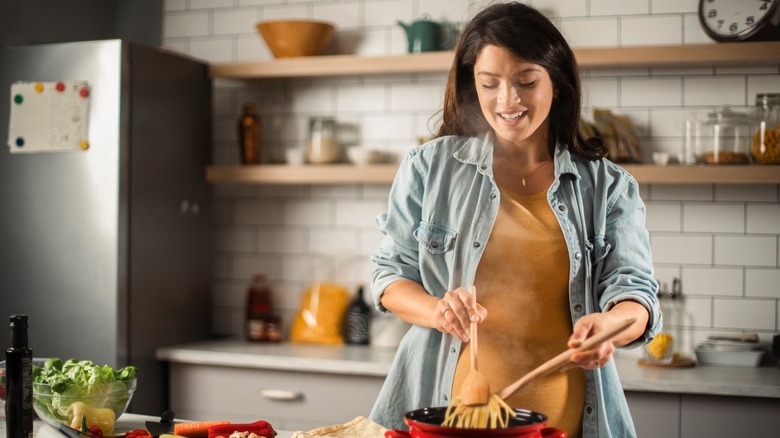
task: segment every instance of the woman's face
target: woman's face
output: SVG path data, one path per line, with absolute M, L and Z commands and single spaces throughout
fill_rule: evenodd
M 504 48 L 493 45 L 487 45 L 480 51 L 474 67 L 475 85 L 481 109 L 485 117 L 499 139 L 510 143 L 517 144 L 535 139 L 541 141 L 547 147 L 548 118 L 554 96 L 554 86 L 545 68 L 520 59 Z

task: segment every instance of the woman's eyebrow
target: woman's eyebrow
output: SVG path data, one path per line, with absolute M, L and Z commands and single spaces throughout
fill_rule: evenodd
M 514 73 L 513 74 L 512 76 L 517 76 L 525 74 L 539 71 L 539 69 L 534 67 L 531 67 L 524 69 Z M 477 70 L 476 75 L 485 75 L 493 77 L 499 77 L 500 75 L 496 73 L 494 73 L 487 71 L 478 71 Z

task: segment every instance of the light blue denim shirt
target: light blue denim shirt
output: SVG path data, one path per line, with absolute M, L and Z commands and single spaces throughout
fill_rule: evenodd
M 472 284 L 499 208 L 499 192 L 492 173 L 493 147 L 490 134 L 480 137 L 441 137 L 411 151 L 401 164 L 390 192 L 388 211 L 377 218 L 379 227 L 385 236 L 380 246 L 372 255 L 374 263 L 372 295 L 378 309 L 387 312 L 379 300 L 386 287 L 397 280 L 408 279 L 420 283 L 429 294 L 440 297 L 447 291 Z M 658 285 L 654 279 L 648 233 L 645 227 L 645 206 L 638 193 L 638 184 L 632 176 L 608 160 L 589 161 L 569 153 L 567 148 L 559 145 L 555 152 L 555 179 L 547 194 L 547 199 L 560 224 L 569 252 L 569 295 L 572 324 L 587 313 L 606 311 L 620 301 L 633 300 L 646 306 L 650 316 L 648 327 L 642 337 L 625 348 L 635 347 L 651 340 L 661 327 L 661 315 L 656 296 Z M 417 408 L 448 405 L 461 342 L 450 335 L 428 328 L 413 325 L 400 343 L 394 362 L 370 416 L 372 420 L 390 428 L 405 429 L 404 414 Z M 586 372 L 586 398 L 583 416 L 583 437 L 624 438 L 636 435 L 614 362 L 610 361 L 604 368 Z

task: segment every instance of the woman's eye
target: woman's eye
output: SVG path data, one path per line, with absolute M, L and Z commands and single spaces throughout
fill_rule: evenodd
M 529 88 L 533 87 L 536 83 L 536 81 L 532 81 L 527 83 L 519 82 L 518 85 L 522 88 Z
M 498 84 L 481 84 L 481 87 L 485 89 L 496 89 L 498 86 Z

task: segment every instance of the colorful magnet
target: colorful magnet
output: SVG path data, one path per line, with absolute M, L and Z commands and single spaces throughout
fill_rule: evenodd
M 17 137 L 15 141 L 15 144 L 19 147 L 23 147 L 25 143 L 24 138 L 22 137 Z
M 39 82 L 35 84 L 34 89 L 37 93 L 41 93 L 43 92 L 45 87 L 44 87 L 43 83 Z
M 66 87 L 64 83 L 61 81 L 59 81 L 55 86 L 55 88 L 57 92 L 61 92 L 65 91 Z
M 14 103 L 18 104 L 22 104 L 24 100 L 24 97 L 20 94 L 16 94 L 14 97 Z
M 85 150 L 89 149 L 89 142 L 86 140 L 81 140 L 79 143 L 79 147 L 81 150 Z
M 89 97 L 89 88 L 85 86 L 83 87 L 81 87 L 79 91 L 79 95 L 83 98 L 85 98 Z

